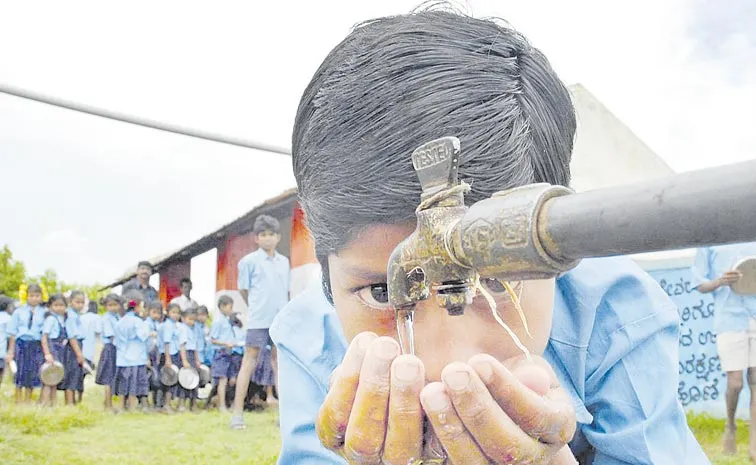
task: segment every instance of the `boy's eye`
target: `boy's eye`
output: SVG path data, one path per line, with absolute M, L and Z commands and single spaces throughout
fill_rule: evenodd
M 505 293 L 506 289 L 504 285 L 496 278 L 481 278 L 481 283 L 489 292 L 494 293 Z
M 379 309 L 386 309 L 390 307 L 388 296 L 388 289 L 386 283 L 380 283 L 378 284 L 372 284 L 357 290 L 356 293 L 359 299 L 366 305 L 372 308 Z

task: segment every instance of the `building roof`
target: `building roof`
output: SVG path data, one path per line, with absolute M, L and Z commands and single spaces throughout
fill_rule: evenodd
M 173 251 L 153 258 L 149 260 L 153 267 L 153 272 L 159 272 L 161 268 L 176 261 L 199 255 L 216 247 L 226 236 L 234 234 L 243 234 L 251 230 L 255 218 L 263 213 L 278 217 L 292 214 L 293 205 L 297 197 L 297 188 L 290 188 L 277 196 L 267 200 L 250 211 L 193 242 Z M 136 264 L 114 281 L 102 288 L 108 289 L 122 284 L 136 276 Z

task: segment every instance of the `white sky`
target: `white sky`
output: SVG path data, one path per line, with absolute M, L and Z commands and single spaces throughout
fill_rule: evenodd
M 47 3 L 0 1 L 0 82 L 127 113 L 289 147 L 290 131 L 299 97 L 323 57 L 347 34 L 354 23 L 378 16 L 408 12 L 419 0 L 237 2 L 51 2 Z M 178 248 L 240 215 L 262 201 L 294 185 L 289 158 L 172 135 L 54 108 L 0 94 L 0 244 L 7 243 L 34 275 L 51 266 L 66 281 L 106 282 L 140 260 Z M 756 141 L 756 4 L 750 1 L 542 1 L 471 0 L 469 4 L 474 15 L 504 17 L 546 53 L 566 83 L 582 83 L 675 169 L 681 171 L 755 158 Z

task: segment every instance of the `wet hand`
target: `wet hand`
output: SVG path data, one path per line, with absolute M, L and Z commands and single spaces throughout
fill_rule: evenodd
M 54 357 L 52 356 L 53 355 L 49 353 L 45 355 L 45 360 L 46 362 L 52 364 L 54 361 Z
M 560 388 L 554 372 L 543 359 L 536 357 L 530 363 L 523 357 L 516 357 L 502 363 L 488 355 L 476 355 L 466 363 L 452 363 L 442 371 L 442 382 L 429 383 L 421 392 L 422 404 L 436 435 L 447 452 L 450 464 L 523 464 L 576 463 L 565 444 L 572 439 L 577 426 L 574 408 L 568 394 Z
M 726 272 L 721 276 L 718 279 L 720 286 L 729 286 L 739 281 L 742 277 L 742 273 L 736 270 L 731 270 Z
M 343 456 L 349 463 L 358 464 L 404 465 L 421 456 L 423 444 L 423 416 L 419 395 L 425 383 L 424 367 L 419 359 L 410 355 L 400 355 L 400 348 L 394 339 L 367 332 L 357 335 L 351 343 L 342 363 L 333 374 L 329 392 L 319 412 L 316 422 L 316 430 L 323 445 Z

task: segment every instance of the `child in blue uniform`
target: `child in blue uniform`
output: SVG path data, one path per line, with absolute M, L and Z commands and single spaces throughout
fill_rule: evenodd
M 14 300 L 4 295 L 0 295 L 0 387 L 5 375 L 7 350 L 8 344 L 8 334 L 7 330 L 11 319 L 11 315 L 14 309 Z
M 82 350 L 84 336 L 81 324 L 80 313 L 84 307 L 85 303 L 85 295 L 82 291 L 72 290 L 69 296 L 69 307 L 66 311 L 66 331 L 68 338 L 63 362 L 65 367 L 65 376 L 58 389 L 65 391 L 65 399 L 66 405 L 71 405 L 75 404 L 77 392 L 83 392 L 84 371 L 83 367 L 85 360 Z
M 167 308 L 167 316 L 160 330 L 160 338 L 163 350 L 161 356 L 161 361 L 160 368 L 174 365 L 180 368 L 182 366 L 179 354 L 179 343 L 180 333 L 177 325 L 180 319 L 180 308 L 178 304 L 169 304 Z M 172 413 L 171 399 L 177 397 L 179 386 L 176 384 L 172 386 L 165 386 L 164 384 L 162 389 L 164 397 L 164 409 L 166 413 Z
M 116 334 L 116 329 L 120 315 L 123 311 L 123 307 L 121 297 L 116 294 L 111 293 L 106 296 L 104 300 L 106 309 L 106 313 L 102 316 L 102 338 L 103 346 L 97 366 L 97 370 L 95 380 L 96 384 L 104 386 L 104 406 L 106 410 L 111 410 L 113 406 L 112 402 L 113 388 L 116 372 L 116 350 L 114 338 Z
M 95 367 L 95 351 L 98 340 L 102 332 L 102 320 L 98 314 L 99 309 L 96 301 L 89 301 L 85 312 L 81 314 L 80 319 L 81 330 L 83 339 L 81 345 L 84 358 L 89 367 Z M 84 389 L 84 384 L 82 380 L 81 389 L 78 391 L 77 402 L 81 402 Z M 94 373 L 84 373 L 85 376 Z
M 220 314 L 213 322 L 211 327 L 210 338 L 215 350 L 211 371 L 215 391 L 217 388 L 219 410 L 224 413 L 227 411 L 226 392 L 229 380 L 235 378 L 238 371 L 232 352 L 237 346 L 236 340 L 237 336 L 235 332 L 232 318 L 233 314 L 233 300 L 228 296 L 223 295 L 218 300 L 218 307 Z
M 161 397 L 162 395 L 159 384 L 152 382 L 153 377 L 159 368 L 160 364 L 160 353 L 158 337 L 163 311 L 163 306 L 161 301 L 152 301 L 147 304 L 147 316 L 145 320 L 149 330 L 149 336 L 147 344 L 148 358 L 148 374 L 151 380 L 150 385 L 150 390 L 152 393 L 152 404 L 154 408 L 160 407 Z
M 182 321 L 177 325 L 179 330 L 179 336 L 180 356 L 182 367 L 199 370 L 200 362 L 198 355 L 198 338 L 195 329 L 197 312 L 195 308 L 189 306 L 182 314 Z M 179 401 L 179 411 L 186 411 L 186 400 L 189 399 L 189 410 L 193 412 L 197 395 L 197 388 L 190 390 L 179 386 L 178 393 Z
M 39 370 L 43 362 L 43 355 L 40 343 L 46 310 L 41 304 L 42 300 L 42 289 L 38 284 L 33 284 L 28 287 L 26 304 L 13 311 L 7 330 L 9 337 L 8 351 L 6 361 L 15 361 L 17 366 L 15 379 L 17 403 L 30 403 L 33 389 L 40 387 Z
M 132 290 L 125 293 L 126 304 L 126 313 L 117 323 L 115 344 L 116 348 L 116 373 L 114 387 L 114 395 L 124 397 L 124 409 L 131 412 L 136 408 L 138 400 L 147 396 L 149 389 L 149 381 L 146 366 L 148 361 L 147 350 L 147 343 L 149 336 L 149 328 L 147 323 L 139 316 L 143 311 L 144 300 L 140 291 Z
M 452 316 L 438 304 L 438 283 L 431 283 L 431 297 L 417 306 L 415 329 L 416 355 L 401 354 L 396 335 L 395 311 L 388 302 L 387 265 L 394 249 L 415 230 L 422 189 L 411 156 L 416 147 L 441 137 L 456 136 L 462 145 L 458 160 L 439 150 L 416 164 L 421 171 L 430 163 L 458 162 L 459 178 L 472 186 L 464 201 L 469 205 L 504 190 L 534 183 L 568 186 L 576 119 L 570 96 L 542 53 L 509 26 L 445 11 L 418 11 L 411 14 L 378 19 L 355 28 L 325 59 L 302 96 L 293 130 L 292 159 L 300 199 L 323 271 L 323 283 L 298 297 L 277 316 L 270 331 L 278 350 L 282 449 L 278 464 L 413 463 L 418 459 L 444 459 L 457 464 L 488 463 L 611 464 L 699 464 L 709 463 L 690 431 L 678 398 L 678 316 L 675 306 L 652 278 L 626 258 L 588 260 L 558 278 L 511 283 L 515 297 L 493 276 L 481 276 L 481 285 L 496 303 L 496 311 L 480 293 L 462 315 Z M 504 322 L 532 355 L 529 359 L 496 319 Z M 516 303 L 519 292 L 527 324 L 520 319 Z
M 201 304 L 197 309 L 197 320 L 194 327 L 197 339 L 197 350 L 199 358 L 201 364 L 205 364 L 208 368 L 211 364 L 211 354 L 209 358 L 211 344 L 209 338 L 210 329 L 207 324 L 208 318 L 209 316 L 207 307 Z
M 44 355 L 44 359 L 46 363 L 58 362 L 65 365 L 65 361 L 67 346 L 69 342 L 69 338 L 67 334 L 66 325 L 67 316 L 66 312 L 68 303 L 65 297 L 61 294 L 55 294 L 49 298 L 47 305 L 49 309 L 44 320 L 41 341 L 41 347 Z M 42 386 L 40 401 L 42 405 L 54 406 L 56 402 L 56 391 L 61 388 L 63 381 L 57 386 Z

